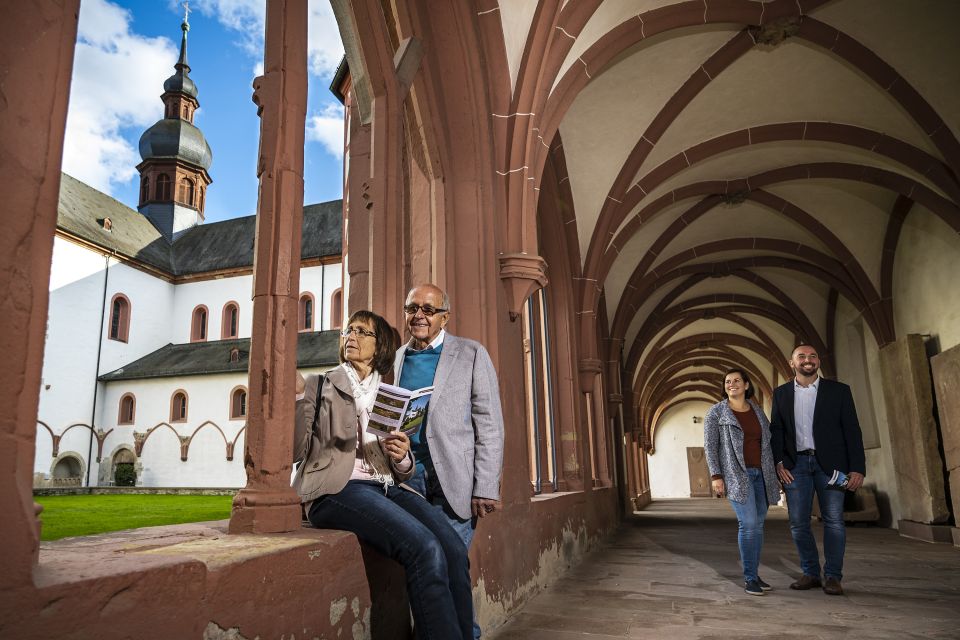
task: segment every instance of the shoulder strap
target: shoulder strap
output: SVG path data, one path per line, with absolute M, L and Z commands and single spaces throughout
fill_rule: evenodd
M 315 413 L 312 427 L 315 426 L 319 415 L 319 409 L 321 401 L 321 397 L 323 384 L 325 380 L 325 374 L 318 374 L 317 392 L 315 402 Z

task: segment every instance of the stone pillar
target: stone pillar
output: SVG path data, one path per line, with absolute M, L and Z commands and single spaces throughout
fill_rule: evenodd
M 267 5 L 264 75 L 254 81 L 254 99 L 262 119 L 258 165 L 259 189 L 253 289 L 253 322 L 249 371 L 249 415 L 246 434 L 245 459 L 248 485 L 235 496 L 229 530 L 233 533 L 253 532 L 260 533 L 291 531 L 300 527 L 299 499 L 290 486 L 292 460 L 300 254 L 303 204 L 303 162 L 307 83 L 307 3 L 300 0 L 271 0 Z
M 955 346 L 931 359 L 934 387 L 936 392 L 944 454 L 950 487 L 952 509 L 955 519 L 960 517 L 960 393 L 960 346 Z M 953 532 L 954 545 L 960 546 L 960 528 L 954 527 Z
M 880 349 L 884 396 L 886 401 L 891 449 L 899 492 L 902 519 L 929 525 L 944 522 L 949 516 L 945 500 L 944 481 L 942 473 L 942 462 L 938 449 L 938 436 L 934 420 L 930 376 L 927 359 L 921 336 L 912 333 Z
M 0 236 L 0 347 L 5 363 L 0 370 L 0 391 L 5 409 L 0 416 L 0 538 L 3 542 L 3 569 L 0 573 L 0 593 L 12 587 L 31 585 L 32 570 L 38 559 L 40 523 L 37 517 L 41 508 L 33 502 L 32 488 L 39 393 L 47 315 L 49 279 L 57 214 L 63 143 L 80 0 L 38 0 L 7 5 L 0 29 L 0 151 L 0 183 L 4 184 L 3 231 Z

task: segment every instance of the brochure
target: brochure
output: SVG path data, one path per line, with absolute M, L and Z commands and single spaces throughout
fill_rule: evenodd
M 382 383 L 378 386 L 377 394 L 370 414 L 367 428 L 368 432 L 382 437 L 386 437 L 399 430 L 410 436 L 414 435 L 421 427 L 425 418 L 431 394 L 433 390 L 432 386 L 414 390 L 409 390 L 395 386 Z
M 831 488 L 841 490 L 846 489 L 849 479 L 847 474 L 835 469 L 827 484 Z

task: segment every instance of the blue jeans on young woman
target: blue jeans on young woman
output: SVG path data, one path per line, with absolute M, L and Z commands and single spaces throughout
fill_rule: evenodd
M 783 485 L 786 495 L 791 532 L 798 551 L 802 571 L 804 575 L 820 578 L 820 562 L 816 542 L 811 529 L 812 494 L 817 494 L 823 525 L 824 577 L 841 580 L 845 543 L 845 529 L 843 517 L 844 490 L 828 488 L 827 483 L 833 470 L 827 473 L 822 469 L 813 455 L 798 455 L 795 467 L 791 471 L 794 481 Z
M 468 553 L 473 538 L 477 522 L 477 518 L 462 519 L 455 513 L 447 500 L 435 472 L 418 467 L 414 476 L 406 484 L 423 495 L 436 511 L 444 517 L 460 539 Z M 472 638 L 478 640 L 481 636 L 481 629 L 478 623 L 474 620 Z
M 747 477 L 749 485 L 745 502 L 742 503 L 729 499 L 739 522 L 738 541 L 745 583 L 758 580 L 758 571 L 763 543 L 765 519 L 768 509 L 764 479 L 761 468 L 747 468 Z
M 349 481 L 339 493 L 322 497 L 313 503 L 308 518 L 315 527 L 354 532 L 359 540 L 386 556 L 398 561 L 404 567 L 409 601 L 418 640 L 449 640 L 457 638 L 468 640 L 473 637 L 473 605 L 467 553 L 460 539 L 442 516 L 423 498 L 408 490 L 391 485 L 385 492 L 382 485 L 373 481 Z

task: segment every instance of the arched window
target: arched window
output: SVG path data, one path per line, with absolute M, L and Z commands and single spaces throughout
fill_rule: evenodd
M 246 388 L 241 386 L 236 388 L 231 392 L 230 413 L 230 419 L 239 419 L 247 417 L 247 392 Z
M 141 181 L 140 200 L 140 204 L 146 203 L 149 199 L 150 192 L 149 191 L 149 176 L 143 176 Z
M 167 201 L 171 199 L 171 181 L 169 175 L 165 174 L 160 174 L 157 179 L 155 194 L 155 200 L 162 201 Z
M 194 310 L 192 314 L 191 331 L 191 342 L 203 341 L 207 341 L 207 330 L 208 310 L 205 305 L 199 305 Z
M 338 288 L 333 293 L 331 297 L 331 327 L 334 329 L 341 328 L 343 311 L 342 296 L 342 288 Z
M 188 206 L 193 206 L 194 202 L 194 182 L 190 179 L 185 177 L 180 180 L 178 190 L 177 201 Z
M 204 207 L 205 190 L 202 186 L 197 189 L 198 195 L 197 209 L 202 211 Z
M 126 393 L 121 397 L 119 402 L 118 425 L 132 425 L 135 421 L 135 396 L 131 393 Z
M 186 392 L 182 390 L 176 390 L 171 399 L 171 403 L 170 422 L 184 422 L 187 420 L 188 412 L 188 398 Z
M 116 294 L 111 301 L 110 312 L 110 319 L 108 327 L 108 339 L 124 342 L 128 342 L 130 313 L 131 308 L 129 300 L 122 294 Z
M 222 316 L 222 324 L 221 339 L 237 338 L 238 334 L 239 310 L 238 304 L 231 301 L 224 305 Z
M 298 324 L 298 331 L 312 331 L 314 323 L 314 297 L 309 293 L 302 293 L 299 301 Z

